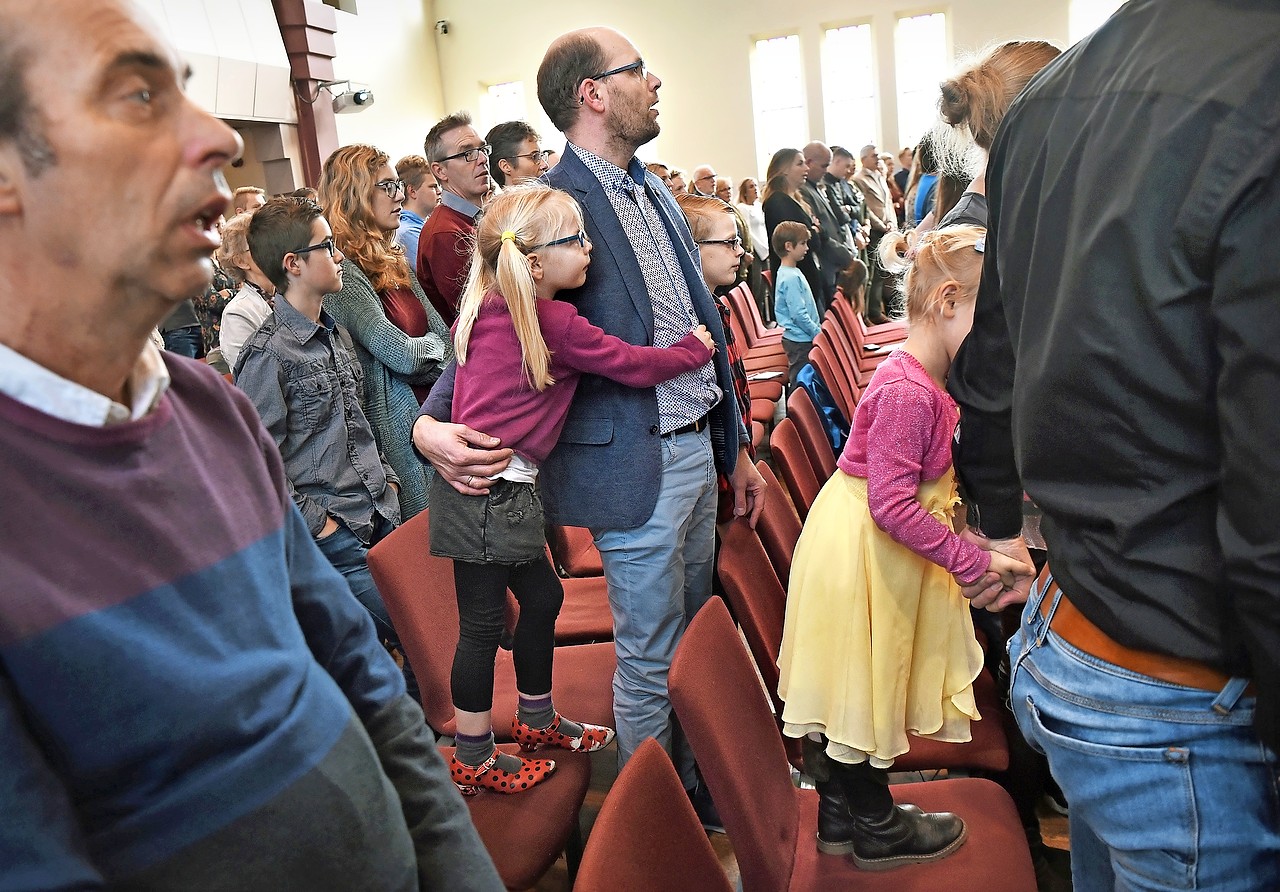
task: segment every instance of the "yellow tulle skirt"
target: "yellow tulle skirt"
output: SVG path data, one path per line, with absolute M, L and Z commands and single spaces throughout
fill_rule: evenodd
M 899 544 L 874 524 L 868 508 L 866 480 L 837 470 L 821 491 L 808 515 L 793 560 L 779 664 L 784 733 L 795 738 L 817 731 L 829 738 L 828 754 L 838 761 L 887 767 L 910 748 L 908 734 L 949 742 L 970 741 L 970 721 L 979 719 L 971 685 L 984 664 L 967 603 L 951 573 Z M 941 478 L 921 484 L 916 497 L 929 513 L 950 528 L 958 499 L 953 470 Z

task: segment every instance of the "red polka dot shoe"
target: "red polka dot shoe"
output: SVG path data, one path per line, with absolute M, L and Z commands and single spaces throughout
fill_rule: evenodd
M 524 751 L 533 752 L 545 746 L 555 747 L 577 752 L 591 753 L 606 747 L 615 737 L 614 730 L 601 726 L 581 723 L 582 733 L 574 738 L 559 731 L 563 717 L 557 712 L 550 726 L 544 729 L 534 728 L 520 721 L 517 713 L 512 722 L 511 731 L 513 740 L 519 744 Z
M 506 753 L 508 759 L 517 759 L 521 765 L 519 771 L 511 772 L 497 767 L 498 758 L 505 755 L 496 749 L 481 766 L 471 766 L 461 762 L 455 756 L 451 758 L 450 767 L 452 779 L 463 796 L 474 796 L 484 789 L 507 794 L 522 792 L 545 780 L 554 772 L 556 765 L 554 761 L 543 759 L 523 759 Z

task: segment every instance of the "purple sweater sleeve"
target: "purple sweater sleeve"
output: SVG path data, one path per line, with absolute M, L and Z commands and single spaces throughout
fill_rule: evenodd
M 568 304 L 560 304 L 555 311 L 571 310 L 558 338 L 550 345 L 555 362 L 583 372 L 599 375 L 631 387 L 650 387 L 703 365 L 711 359 L 711 353 L 691 332 L 668 348 L 634 345 L 608 334 L 581 316 Z
M 945 568 L 963 584 L 973 583 L 988 569 L 990 553 L 964 540 L 926 511 L 916 498 L 934 424 L 933 407 L 925 390 L 913 382 L 903 380 L 889 383 L 868 395 L 872 403 L 865 408 L 871 415 L 867 444 L 868 503 L 873 521 L 892 538 L 922 557 Z

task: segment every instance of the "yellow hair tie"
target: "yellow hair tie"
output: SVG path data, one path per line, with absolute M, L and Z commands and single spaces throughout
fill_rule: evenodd
M 501 237 L 502 241 L 516 241 L 516 236 L 515 231 L 507 230 L 503 232 Z

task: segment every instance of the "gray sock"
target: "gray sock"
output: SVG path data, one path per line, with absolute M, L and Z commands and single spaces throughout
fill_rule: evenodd
M 467 766 L 478 767 L 488 760 L 496 747 L 492 730 L 481 736 L 472 736 L 460 734 L 455 734 L 456 746 L 456 758 Z M 513 773 L 520 771 L 521 761 L 518 757 L 507 754 L 500 754 L 496 762 L 496 768 Z

